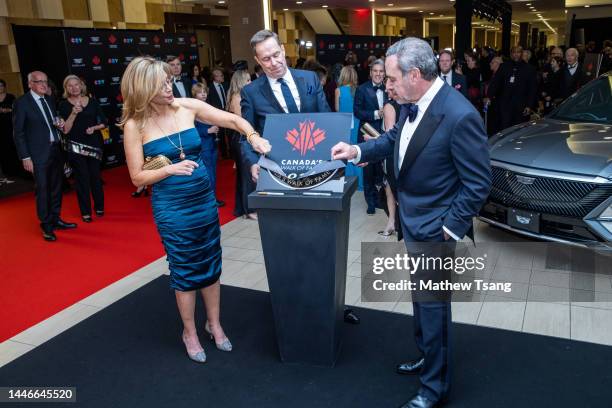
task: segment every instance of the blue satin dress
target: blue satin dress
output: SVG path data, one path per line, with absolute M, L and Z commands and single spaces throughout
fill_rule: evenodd
M 206 168 L 200 156 L 201 144 L 200 136 L 194 127 L 181 132 L 177 133 L 148 142 L 143 145 L 145 157 L 163 154 L 175 163 L 180 162 L 179 151 L 168 139 L 178 146 L 182 145 L 187 159 L 197 162 L 200 166 L 194 170 L 191 176 L 176 175 L 170 176 L 154 184 L 152 188 L 152 206 L 154 218 L 166 252 L 170 270 L 171 288 L 181 291 L 195 290 L 211 285 L 219 279 L 221 273 L 222 257 L 220 241 L 220 228 L 216 200 Z

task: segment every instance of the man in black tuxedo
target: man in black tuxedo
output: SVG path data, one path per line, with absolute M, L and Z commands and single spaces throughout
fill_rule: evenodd
M 212 72 L 212 80 L 208 94 L 207 103 L 208 103 L 218 109 L 226 110 L 227 102 L 227 97 L 228 87 L 223 70 L 217 66 Z M 218 135 L 220 142 L 220 148 L 222 157 L 229 158 L 229 144 L 226 139 L 226 130 L 220 127 Z
M 565 55 L 566 66 L 562 68 L 562 71 L 560 83 L 560 95 L 564 100 L 574 93 L 583 85 L 587 82 L 587 77 L 583 69 L 583 65 L 578 60 L 578 51 L 574 48 L 570 48 L 566 50 Z
M 452 67 L 454 63 L 454 59 L 451 51 L 446 50 L 442 50 L 439 54 L 439 59 L 438 63 L 440 71 L 440 78 L 449 85 L 461 93 L 468 99 L 467 87 L 467 83 L 465 78 L 463 75 L 456 72 L 453 72 Z
M 45 72 L 35 71 L 28 74 L 28 86 L 30 91 L 19 98 L 15 101 L 13 111 L 13 135 L 19 156 L 22 161 L 24 169 L 33 174 L 35 181 L 35 188 L 37 212 L 44 239 L 48 241 L 56 241 L 55 229 L 64 229 L 75 228 L 76 224 L 66 222 L 60 219 L 62 192 L 63 164 L 64 160 L 60 142 L 60 135 L 56 125 L 63 128 L 63 120 L 53 121 L 56 116 L 56 109 L 54 100 L 46 95 L 48 87 L 48 80 Z
M 365 82 L 359 86 L 355 92 L 354 105 L 353 111 L 355 116 L 359 119 L 362 124 L 367 123 L 382 134 L 383 116 L 383 106 L 387 103 L 388 99 L 383 82 L 385 75 L 385 68 L 383 59 L 377 59 L 370 64 L 370 81 Z M 363 180 L 364 194 L 367 206 L 367 215 L 374 215 L 378 197 L 376 185 L 382 183 L 383 174 L 381 161 L 380 162 L 370 163 L 363 168 Z M 357 141 L 364 142 L 363 136 L 359 133 Z
M 531 112 L 535 109 L 537 100 L 537 74 L 535 68 L 531 65 L 526 63 L 521 59 L 522 53 L 522 47 L 516 46 L 511 49 L 511 61 L 503 63 L 496 74 L 492 79 L 489 86 L 488 91 L 489 98 L 496 98 L 499 103 L 500 122 L 501 130 L 509 127 L 529 120 Z
M 170 65 L 173 77 L 173 84 L 172 88 L 174 97 L 179 98 L 191 97 L 191 90 L 192 84 L 190 78 L 182 76 L 182 66 L 181 62 L 179 58 L 175 56 L 169 56 L 166 61 Z

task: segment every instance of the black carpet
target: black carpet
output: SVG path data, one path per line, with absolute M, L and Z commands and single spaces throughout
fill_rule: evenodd
M 335 369 L 282 364 L 278 358 L 268 293 L 223 286 L 222 292 L 222 322 L 234 345 L 234 352 L 223 353 L 213 348 L 211 341 L 203 342 L 208 355 L 208 363 L 199 365 L 187 359 L 180 337 L 181 329 L 173 294 L 169 291 L 167 277 L 161 277 L 27 354 L 0 369 L 0 386 L 77 386 L 77 403 L 61 406 L 115 407 L 395 407 L 408 400 L 418 388 L 418 377 L 395 375 L 395 364 L 412 356 L 415 351 L 411 317 L 392 313 L 357 309 L 363 324 L 356 326 L 347 325 L 342 352 Z M 454 383 L 449 407 L 610 407 L 612 347 L 460 324 L 454 324 L 453 340 L 455 353 Z M 203 327 L 203 315 L 198 313 L 198 327 Z

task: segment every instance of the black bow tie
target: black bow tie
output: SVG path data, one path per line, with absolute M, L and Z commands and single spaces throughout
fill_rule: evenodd
M 568 69 L 573 69 L 577 67 L 577 64 L 572 64 L 574 65 L 568 65 Z
M 408 109 L 408 119 L 410 123 L 414 121 L 416 118 L 418 114 L 418 105 L 417 105 L 413 103 L 410 103 L 406 105 Z
M 383 91 L 384 91 L 384 87 L 381 83 L 380 85 L 373 85 L 373 89 L 376 91 L 380 90 Z

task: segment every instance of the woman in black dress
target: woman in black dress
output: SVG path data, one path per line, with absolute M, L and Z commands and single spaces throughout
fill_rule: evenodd
M 76 180 L 76 189 L 78 201 L 83 221 L 92 222 L 91 200 L 90 196 L 93 197 L 95 211 L 97 216 L 104 216 L 104 196 L 100 171 L 103 141 L 100 130 L 106 127 L 106 119 L 97 101 L 88 97 L 85 85 L 76 75 L 69 75 L 63 80 L 64 99 L 59 105 L 60 116 L 65 120 L 64 132 L 67 136 L 66 145 L 69 161 L 74 171 L 74 176 Z
M 0 78 L 0 168 L 5 176 L 16 176 L 22 173 L 22 166 L 18 156 L 13 138 L 12 117 L 12 107 L 15 100 L 14 95 L 7 93 L 6 82 Z

